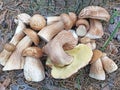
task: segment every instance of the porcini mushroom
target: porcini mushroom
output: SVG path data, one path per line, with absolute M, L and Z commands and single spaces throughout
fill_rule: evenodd
M 118 68 L 117 64 L 104 53 L 103 54 L 101 58 L 103 66 L 103 67 L 107 73 L 111 73 L 117 70 Z
M 33 30 L 37 30 L 38 31 L 42 29 L 46 24 L 46 22 L 43 16 L 38 14 L 36 14 L 32 16 L 30 20 L 30 25 Z
M 103 36 L 103 33 L 104 35 L 102 23 L 98 20 L 92 19 L 90 19 L 90 29 L 89 30 L 85 36 L 91 39 L 95 39 L 100 38 Z
M 83 37 L 82 39 L 81 37 L 79 41 L 83 44 L 87 45 L 88 46 L 93 50 L 96 49 L 96 45 L 95 40 L 91 40 L 91 39 L 87 37 Z
M 98 59 L 93 63 L 91 64 L 90 69 L 89 76 L 92 78 L 99 80 L 105 80 L 105 71 L 104 71 L 102 63 L 100 58 Z
M 93 54 L 91 49 L 87 46 L 83 44 L 80 44 L 78 45 L 72 49 L 65 52 L 67 53 L 72 56 L 73 56 L 73 60 L 72 63 L 66 66 L 62 67 L 58 67 L 53 64 L 50 59 L 49 57 L 47 60 L 46 65 L 50 66 L 52 69 L 51 73 L 52 77 L 56 78 L 57 79 L 65 79 L 71 76 L 75 73 L 80 69 L 87 65 L 91 59 Z
M 101 60 L 102 52 L 99 50 L 95 49 L 94 51 L 93 49 L 93 55 L 91 60 L 90 63 L 91 64 L 90 69 L 89 76 L 95 79 L 100 80 L 105 80 L 105 72 L 103 68 L 103 66 Z
M 53 64 L 57 66 L 63 67 L 64 65 L 68 65 L 69 64 L 73 61 L 73 57 L 66 53 L 65 52 L 64 50 L 65 49 L 68 48 L 66 49 L 71 49 L 75 47 L 78 41 L 79 40 L 75 37 L 74 36 L 72 32 L 63 30 L 64 31 L 62 31 L 55 36 L 54 39 L 51 40 L 48 44 L 44 46 L 42 50 L 43 50 L 43 52 L 47 54 L 50 58 Z M 67 44 L 66 48 L 64 46 L 66 44 Z M 64 48 L 63 50 L 63 46 Z
M 96 19 L 103 20 L 108 22 L 110 18 L 110 16 L 106 9 L 102 8 L 104 7 L 96 6 L 87 6 L 89 7 L 85 7 L 85 8 L 80 11 L 82 12 L 80 12 L 78 17 L 81 18 L 89 18 Z
M 50 17 L 46 17 L 47 21 L 47 25 L 48 25 L 52 24 L 61 20 L 61 17 L 59 16 L 48 16 Z M 73 22 L 74 25 L 77 19 L 77 17 L 75 13 L 71 12 L 68 13 L 68 14 L 72 20 Z
M 42 81 L 45 77 L 44 69 L 42 64 L 39 58 L 42 57 L 43 53 L 42 55 L 42 50 L 40 48 L 36 47 L 29 47 L 24 50 L 22 55 L 27 57 L 25 57 L 24 71 L 24 75 L 26 80 L 28 81 L 32 81 L 37 82 Z
M 68 15 L 64 13 L 60 15 L 61 20 L 52 24 L 45 27 L 38 33 L 39 36 L 47 42 L 48 42 L 57 34 L 64 29 L 67 30 L 71 29 L 73 25 L 73 22 L 69 15 Z
M 79 19 L 76 23 L 77 28 L 76 31 L 77 35 L 80 36 L 85 36 L 85 35 L 87 32 L 89 28 L 89 22 L 85 19 Z
M 21 20 L 22 22 L 28 25 L 29 25 L 31 17 L 31 16 L 25 13 L 20 13 L 22 14 L 17 15 L 17 19 Z
M 12 44 L 15 46 L 19 43 L 19 42 L 24 36 L 23 29 L 27 28 L 26 27 L 24 23 L 20 20 L 15 20 L 18 22 L 16 22 L 18 25 L 16 29 L 15 33 L 10 42 Z M 10 52 L 5 49 L 3 49 L 3 50 L 0 54 L 0 64 L 4 66 L 6 63 L 8 59 L 12 53 L 13 52 Z

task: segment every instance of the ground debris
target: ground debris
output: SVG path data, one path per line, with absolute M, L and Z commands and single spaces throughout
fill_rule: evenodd
M 3 82 L 4 83 L 0 83 L 0 90 L 6 90 L 6 89 L 10 83 L 11 82 L 10 78 L 6 78 Z

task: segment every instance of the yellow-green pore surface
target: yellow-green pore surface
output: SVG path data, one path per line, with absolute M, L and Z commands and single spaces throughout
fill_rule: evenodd
M 53 78 L 60 79 L 65 79 L 69 77 L 75 73 L 81 68 L 87 65 L 91 59 L 93 54 L 92 50 L 88 46 L 83 44 L 78 44 L 80 45 L 77 45 L 74 49 L 66 51 L 66 53 L 67 53 L 72 56 L 74 57 L 74 58 L 73 62 L 69 65 L 62 67 L 58 67 L 53 65 L 49 58 L 47 60 L 46 65 L 50 66 L 52 68 L 51 72 L 51 76 L 52 74 Z

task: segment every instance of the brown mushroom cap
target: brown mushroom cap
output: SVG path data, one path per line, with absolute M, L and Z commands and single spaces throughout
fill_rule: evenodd
M 87 28 L 85 29 L 88 30 L 90 26 L 89 27 L 89 22 L 85 19 L 79 19 L 76 23 L 77 28 L 79 25 L 83 25 Z
M 45 19 L 42 15 L 36 14 L 32 16 L 30 20 L 30 24 L 31 28 L 38 31 L 42 29 L 46 24 L 46 20 Z
M 65 26 L 64 28 L 67 30 L 71 29 L 73 25 L 73 21 L 72 20 L 68 14 L 63 13 L 63 14 L 60 15 L 61 19 Z
M 90 62 L 90 64 L 94 63 L 95 61 L 99 59 L 102 55 L 102 52 L 101 51 L 96 49 L 97 50 L 93 50 L 93 56 Z
M 72 21 L 73 21 L 73 25 L 76 23 L 77 17 L 75 13 L 71 12 L 69 12 L 69 15 Z
M 22 53 L 22 56 L 29 56 L 33 57 L 38 58 L 42 57 L 43 54 L 41 49 L 38 47 L 30 47 L 26 48 Z
M 29 36 L 36 46 L 37 45 L 39 44 L 39 37 L 36 32 L 31 29 L 27 29 L 29 28 L 23 30 L 26 35 Z
M 110 16 L 106 9 L 102 8 L 104 7 L 96 6 L 87 6 L 89 7 L 85 7 L 84 10 L 83 8 L 79 14 L 79 18 L 89 18 L 96 19 L 103 20 L 108 22 L 110 18 Z
M 90 43 L 91 39 L 87 37 L 84 37 L 80 39 L 80 42 L 84 44 L 89 43 Z
M 9 52 L 13 52 L 16 48 L 16 46 L 14 44 L 10 43 L 6 43 L 4 47 L 4 49 L 5 49 Z

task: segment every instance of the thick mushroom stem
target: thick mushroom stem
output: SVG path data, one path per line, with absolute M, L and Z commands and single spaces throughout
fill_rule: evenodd
M 77 35 L 80 36 L 85 36 L 89 28 L 89 22 L 85 19 L 79 19 L 76 23 L 77 28 L 76 31 Z
M 104 70 L 108 73 L 111 73 L 117 70 L 118 68 L 117 64 L 104 53 L 103 52 L 103 56 L 101 58 Z
M 38 34 L 39 36 L 47 42 L 48 42 L 57 34 L 64 29 L 67 30 L 71 29 L 73 25 L 73 22 L 69 15 L 65 14 L 61 14 L 60 16 L 61 20 L 57 22 L 52 24 L 45 27 L 41 30 L 40 31 Z
M 19 42 L 24 36 L 23 29 L 27 28 L 26 27 L 24 23 L 22 21 L 18 20 L 18 27 L 17 25 L 16 31 L 10 42 L 12 44 L 15 46 L 19 43 Z M 8 52 L 8 51 L 4 49 L 0 54 L 0 64 L 4 66 L 8 60 L 8 59 L 12 53 L 13 52 Z
M 90 67 L 90 71 L 89 76 L 92 78 L 99 80 L 105 80 L 105 71 L 103 70 L 103 66 L 100 58 L 97 60 L 93 63 L 92 63 Z
M 44 69 L 42 64 L 40 60 L 39 59 L 27 56 L 25 59 L 24 70 L 24 75 L 26 80 L 28 81 L 32 81 L 37 82 L 42 81 L 45 77 Z
M 60 16 L 53 16 L 49 17 L 46 17 L 47 21 L 47 25 L 48 25 L 52 24 L 61 20 Z
M 58 22 L 57 22 L 45 27 L 38 33 L 39 36 L 47 42 L 49 42 L 53 37 L 54 36 L 58 33 L 64 29 L 64 24 L 60 21 Z
M 70 31 L 66 31 L 64 30 L 62 31 L 52 40 L 45 46 L 43 48 L 43 52 L 44 52 L 49 56 L 51 60 L 54 65 L 62 67 L 63 66 L 67 65 L 71 63 L 73 59 L 73 57 L 69 55 L 65 52 L 63 48 L 66 43 L 68 45 L 67 50 L 69 46 L 71 50 L 73 47 L 74 48 L 76 45 L 78 41 L 73 35 Z M 70 47 L 72 46 L 72 48 Z
M 3 71 L 12 70 L 23 69 L 24 63 L 24 57 L 22 56 L 22 52 L 25 48 L 29 47 L 32 43 L 31 39 L 27 36 L 25 36 L 18 44 L 16 47 L 16 49 L 12 54 L 6 63 L 3 69 Z
M 102 23 L 98 20 L 92 19 L 90 19 L 90 29 L 89 30 L 85 36 L 91 39 L 95 39 L 100 38 L 103 36 L 103 33 L 104 35 Z

